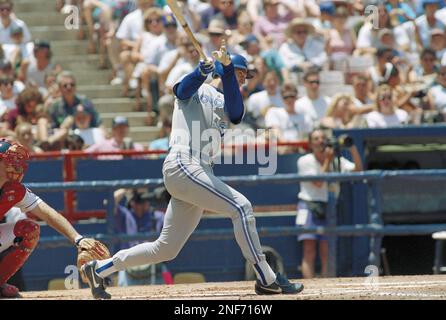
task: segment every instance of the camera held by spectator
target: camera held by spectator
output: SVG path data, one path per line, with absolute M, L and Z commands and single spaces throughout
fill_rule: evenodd
M 341 135 L 338 137 L 327 138 L 325 142 L 325 147 L 330 147 L 334 149 L 336 151 L 338 151 L 342 149 L 347 149 L 352 147 L 354 143 L 354 142 L 353 138 L 347 135 Z

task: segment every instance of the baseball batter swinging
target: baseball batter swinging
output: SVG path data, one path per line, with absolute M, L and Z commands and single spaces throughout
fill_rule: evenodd
M 173 119 L 169 153 L 163 165 L 163 173 L 165 185 L 172 197 L 167 209 L 163 229 L 157 241 L 143 243 L 126 250 L 119 251 L 110 259 L 88 262 L 80 269 L 88 280 L 93 296 L 98 299 L 111 297 L 105 290 L 104 278 L 115 272 L 138 265 L 158 263 L 174 259 L 178 254 L 198 224 L 205 210 L 229 215 L 233 223 L 236 240 L 244 256 L 253 266 L 258 279 L 255 285 L 255 293 L 260 294 L 296 294 L 303 290 L 303 284 L 291 283 L 283 275 L 275 274 L 268 264 L 262 251 L 250 202 L 240 193 L 224 183 L 212 173 L 212 158 L 220 152 L 221 146 L 218 142 L 228 125 L 228 120 L 235 124 L 240 123 L 244 115 L 244 107 L 239 88 L 249 76 L 246 59 L 240 55 L 228 56 L 224 42 L 219 51 L 213 52 L 215 63 L 209 60 L 200 62 L 197 68 L 174 85 L 174 93 L 176 97 Z M 216 78 L 210 84 L 204 83 L 210 73 Z M 208 136 L 212 142 L 200 140 L 201 136 Z M 222 82 L 223 91 L 217 88 Z

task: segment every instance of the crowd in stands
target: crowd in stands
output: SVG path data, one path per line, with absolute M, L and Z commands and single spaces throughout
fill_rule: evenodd
M 249 71 L 254 75 L 241 89 L 247 111 L 244 124 L 256 128 L 269 128 L 282 141 L 303 140 L 313 128 L 375 128 L 445 122 L 446 116 L 446 5 L 444 0 L 212 0 L 178 0 L 179 4 L 192 30 L 209 57 L 225 38 L 230 53 L 243 54 L 249 61 Z M 27 26 L 14 12 L 13 0 L 0 0 L 0 135 L 16 137 L 35 152 L 78 148 L 93 150 L 126 149 L 125 140 L 116 138 L 117 127 L 129 127 L 127 119 L 115 119 L 112 132 L 108 132 L 91 100 L 76 91 L 76 77 L 68 70 L 64 70 L 53 60 L 50 42 L 33 38 Z M 88 53 L 98 53 L 101 58 L 99 68 L 111 68 L 114 74 L 110 84 L 122 86 L 122 96 L 135 98 L 135 111 L 147 110 L 146 124 L 160 128 L 160 141 L 151 145 L 166 149 L 173 106 L 172 87 L 179 78 L 193 70 L 199 62 L 199 55 L 163 0 L 58 0 L 56 9 L 63 13 L 65 5 L 78 5 L 87 28 L 79 30 L 79 36 L 88 39 Z M 137 144 L 131 145 L 138 150 L 144 147 Z

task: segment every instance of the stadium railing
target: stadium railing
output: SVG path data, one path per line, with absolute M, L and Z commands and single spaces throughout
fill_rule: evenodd
M 368 261 L 370 265 L 380 267 L 380 250 L 383 236 L 410 235 L 426 235 L 439 231 L 446 230 L 446 224 L 406 224 L 392 225 L 383 223 L 381 183 L 387 180 L 401 179 L 407 181 L 419 179 L 435 179 L 446 180 L 446 169 L 437 170 L 369 171 L 354 173 L 330 173 L 322 175 L 308 176 L 302 176 L 298 174 L 279 174 L 272 176 L 257 176 L 259 175 L 222 177 L 223 181 L 231 185 L 255 185 L 260 183 L 281 184 L 294 184 L 304 181 L 349 182 L 362 182 L 368 186 L 369 199 L 368 224 L 338 225 L 334 193 L 330 193 L 326 227 L 262 227 L 258 229 L 260 237 L 272 237 L 298 235 L 304 233 L 327 234 L 329 241 L 329 276 L 336 276 L 336 267 L 337 237 L 369 237 L 369 252 Z M 89 235 L 113 245 L 124 241 L 147 240 L 156 239 L 157 233 L 143 233 L 132 235 L 115 233 L 114 226 L 114 190 L 121 188 L 156 187 L 163 184 L 162 179 L 142 179 L 140 180 L 90 181 L 42 183 L 30 183 L 26 185 L 33 189 L 40 192 L 72 191 L 91 190 L 108 192 L 106 221 L 107 225 L 107 234 Z M 234 237 L 233 229 L 214 229 L 210 230 L 198 230 L 191 235 L 195 240 L 224 239 L 229 239 Z M 40 247 L 56 247 L 72 245 L 62 237 L 45 237 L 40 240 Z
M 76 181 L 76 160 L 81 159 L 97 159 L 102 157 L 119 156 L 127 158 L 135 158 L 159 156 L 167 153 L 167 151 L 161 150 L 147 150 L 143 151 L 125 150 L 110 152 L 92 152 L 88 153 L 83 151 L 53 152 L 35 153 L 30 156 L 32 161 L 42 161 L 47 160 L 62 159 L 63 163 L 63 181 L 67 183 Z M 101 210 L 76 210 L 75 204 L 76 200 L 75 191 L 81 190 L 65 189 L 64 194 L 64 216 L 71 222 L 92 218 L 105 218 L 105 211 Z M 273 146 L 278 148 L 283 147 L 300 148 L 304 150 L 308 149 L 308 141 L 296 141 L 294 142 L 279 142 Z M 264 144 L 258 143 L 256 144 L 232 144 L 224 146 L 222 149 L 241 149 L 245 151 L 248 148 L 263 146 L 269 148 L 271 144 Z

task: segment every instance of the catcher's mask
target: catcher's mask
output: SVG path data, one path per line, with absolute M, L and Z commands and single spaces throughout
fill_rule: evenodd
M 27 161 L 29 158 L 29 154 L 25 147 L 18 143 L 9 142 L 4 139 L 0 139 L 0 159 L 4 164 L 7 178 L 11 181 L 16 182 L 21 182 L 23 178 L 28 167 Z

